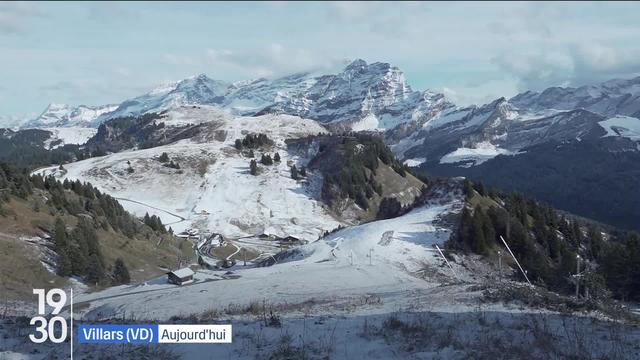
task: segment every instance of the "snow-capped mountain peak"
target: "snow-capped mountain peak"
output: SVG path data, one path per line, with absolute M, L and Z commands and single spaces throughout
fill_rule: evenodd
M 123 116 L 139 115 L 148 112 L 156 112 L 188 105 L 210 105 L 219 107 L 235 115 L 255 115 L 272 112 L 279 112 L 311 119 L 324 123 L 341 124 L 349 128 L 355 128 L 363 130 L 392 128 L 401 123 L 416 121 L 424 121 L 439 111 L 443 104 L 451 105 L 442 94 L 413 91 L 407 83 L 403 72 L 388 63 L 377 62 L 369 64 L 361 59 L 356 59 L 345 67 L 341 72 L 331 75 L 316 75 L 304 72 L 273 79 L 262 78 L 231 83 L 215 80 L 204 74 L 197 75 L 178 82 L 170 87 L 164 87 L 162 92 L 155 90 L 143 95 L 123 102 L 116 110 L 97 119 L 96 124 L 108 119 Z
M 116 109 L 117 105 L 89 106 L 84 105 L 74 106 L 65 104 L 51 103 L 47 107 L 38 117 L 25 123 L 22 127 L 33 127 L 37 128 L 46 127 L 87 127 L 98 117 L 103 114 L 108 113 Z
M 367 62 L 362 59 L 356 58 L 358 59 L 355 59 L 349 64 L 345 67 L 345 71 L 350 71 L 362 69 L 367 66 Z
M 511 103 L 521 109 L 537 111 L 545 109 L 568 110 L 582 108 L 601 115 L 610 116 L 618 114 L 636 117 L 640 117 L 640 76 L 630 79 L 616 79 L 593 85 L 588 85 L 575 88 L 571 87 L 551 87 L 539 92 L 528 91 L 517 95 L 510 99 Z

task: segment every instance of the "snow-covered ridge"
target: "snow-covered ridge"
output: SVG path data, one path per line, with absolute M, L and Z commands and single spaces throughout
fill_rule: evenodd
M 285 139 L 302 137 L 327 131 L 315 121 L 288 115 L 268 115 L 253 117 L 232 117 L 213 107 L 184 107 L 167 112 L 165 120 L 166 126 L 182 126 L 186 124 L 202 124 L 210 126 L 196 137 L 149 149 L 130 150 L 68 164 L 62 172 L 54 166 L 41 171 L 46 174 L 53 174 L 61 179 L 67 178 L 88 181 L 101 190 L 119 199 L 125 208 L 136 215 L 143 216 L 146 212 L 160 216 L 164 223 L 178 231 L 190 228 L 198 228 L 205 232 L 215 232 L 234 237 L 266 233 L 282 236 L 292 235 L 305 240 L 316 240 L 319 235 L 340 225 L 318 199 L 322 179 L 310 174 L 308 184 L 291 179 L 289 165 L 306 161 L 288 153 Z M 282 161 L 271 166 L 260 166 L 262 173 L 255 177 L 249 173 L 249 158 L 239 153 L 234 146 L 235 140 L 243 138 L 248 133 L 264 133 L 276 143 L 269 153 L 279 152 Z M 179 170 L 166 167 L 157 160 L 163 152 L 180 165 Z M 262 153 L 255 151 L 258 160 Z
M 74 106 L 63 104 L 56 104 L 52 103 L 36 118 L 23 124 L 21 128 L 34 128 L 57 127 L 89 127 L 93 122 L 97 118 L 103 114 L 108 113 L 116 109 L 118 105 L 88 106 L 82 105 L 78 106 Z
M 438 113 L 441 109 L 454 106 L 441 94 L 428 91 L 413 91 L 407 83 L 403 73 L 397 68 L 387 63 L 374 63 L 370 64 L 358 59 L 345 67 L 343 71 L 332 75 L 319 75 L 308 73 L 298 73 L 274 79 L 261 78 L 252 80 L 229 83 L 212 79 L 203 74 L 186 79 L 125 101 L 114 111 L 102 115 L 94 122 L 98 124 L 114 117 L 138 115 L 148 112 L 158 112 L 183 106 L 196 105 L 207 105 L 219 107 L 236 116 L 253 115 L 268 112 L 285 113 L 315 120 L 324 123 L 345 123 L 359 130 L 388 129 L 404 122 L 417 121 L 425 121 Z
M 599 84 L 589 85 L 576 88 L 570 87 L 552 87 L 540 92 L 528 91 L 517 95 L 510 99 L 511 103 L 520 108 L 534 110 L 556 109 L 563 110 L 583 109 L 607 116 L 620 115 L 636 116 L 640 115 L 640 77 L 629 79 L 619 79 L 607 81 Z
M 73 127 L 55 127 L 53 128 L 41 128 L 44 130 L 51 132 L 52 136 L 44 143 L 46 149 L 53 149 L 68 144 L 83 145 L 92 137 L 97 133 L 97 129 L 93 128 Z

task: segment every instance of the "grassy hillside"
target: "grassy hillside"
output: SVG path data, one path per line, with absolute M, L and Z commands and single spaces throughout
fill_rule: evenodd
M 93 285 L 105 286 L 117 283 L 114 273 L 116 260 L 120 259 L 128 270 L 130 281 L 135 282 L 152 278 L 163 273 L 164 269 L 177 266 L 179 260 L 190 254 L 190 244 L 162 230 L 155 231 L 141 221 L 126 213 L 118 203 L 107 195 L 101 194 L 88 184 L 58 182 L 50 178 L 44 179 L 38 176 L 31 177 L 21 171 L 13 169 L 4 164 L 0 164 L 0 214 L 0 271 L 3 275 L 0 284 L 0 291 L 5 299 L 19 299 L 30 295 L 33 287 L 52 287 L 66 285 L 69 274 L 75 276 Z M 66 273 L 60 268 L 62 251 L 68 252 L 69 259 L 73 259 L 75 268 Z M 62 233 L 67 241 L 62 245 L 58 239 Z M 78 259 L 85 263 L 82 268 L 76 267 Z M 100 267 L 96 269 L 94 258 L 100 262 Z
M 337 136 L 322 136 L 315 138 L 318 147 L 318 151 L 309 163 L 309 168 L 320 171 L 324 178 L 322 189 L 322 199 L 338 213 L 343 216 L 352 217 L 359 221 L 368 221 L 378 218 L 381 204 L 392 202 L 400 207 L 410 207 L 421 196 L 424 183 L 410 173 L 394 156 L 381 139 L 374 136 L 361 134 L 349 134 Z

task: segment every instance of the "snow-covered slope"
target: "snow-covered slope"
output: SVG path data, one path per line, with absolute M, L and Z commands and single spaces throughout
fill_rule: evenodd
M 552 87 L 540 92 L 524 92 L 510 99 L 500 98 L 490 103 L 479 106 L 475 105 L 463 108 L 448 107 L 435 114 L 420 127 L 400 127 L 387 132 L 386 141 L 398 156 L 406 160 L 426 159 L 418 163 L 459 163 L 463 166 L 477 165 L 500 154 L 515 153 L 527 147 L 551 141 L 579 141 L 600 138 L 605 134 L 638 140 L 633 119 L 640 118 L 640 77 L 626 80 L 612 80 L 600 84 L 571 88 Z M 487 151 L 491 148 L 497 151 Z
M 398 218 L 374 222 L 341 230 L 328 237 L 298 248 L 299 252 L 287 261 L 281 262 L 270 267 L 236 267 L 235 271 L 239 278 L 221 281 L 205 281 L 220 278 L 211 272 L 203 271 L 196 274 L 196 284 L 178 290 L 161 280 L 147 285 L 118 287 L 76 297 L 77 303 L 91 302 L 86 314 L 89 318 L 113 316 L 124 311 L 142 317 L 165 319 L 175 315 L 184 315 L 185 308 L 194 313 L 202 312 L 212 308 L 225 309 L 231 304 L 243 305 L 259 299 L 268 303 L 299 303 L 313 299 L 318 302 L 373 294 L 384 297 L 383 311 L 392 311 L 414 300 L 409 294 L 436 287 L 442 280 L 455 278 L 452 272 L 444 266 L 433 245 L 446 242 L 452 230 L 436 223 L 439 218 L 459 211 L 462 205 L 461 198 L 442 199 L 442 204 L 431 203 Z M 469 274 L 458 265 L 454 264 L 458 276 L 463 278 Z M 430 271 L 431 277 L 427 281 L 421 278 L 422 271 Z
M 101 115 L 112 111 L 116 109 L 118 105 L 114 105 L 94 106 L 96 107 L 81 105 L 76 107 L 69 105 L 52 103 L 36 118 L 27 122 L 22 125 L 23 128 L 32 127 L 30 128 L 57 127 L 88 127 Z
M 624 80 L 620 79 L 612 80 L 599 84 L 572 88 L 552 87 L 538 93 L 530 91 L 516 95 L 509 101 L 519 108 L 534 110 L 554 109 L 561 110 L 584 109 L 607 116 L 617 115 L 640 116 L 640 76 L 632 79 Z
M 179 231 L 193 226 L 205 231 L 221 233 L 230 237 L 268 233 L 282 236 L 291 235 L 308 240 L 314 240 L 325 231 L 335 229 L 340 223 L 333 218 L 317 198 L 322 179 L 311 173 L 309 183 L 291 179 L 289 166 L 303 160 L 288 154 L 284 140 L 324 132 L 324 128 L 314 121 L 287 115 L 233 118 L 211 107 L 187 107 L 170 111 L 164 121 L 167 127 L 196 123 L 205 126 L 198 136 L 168 145 L 142 150 L 130 150 L 65 165 L 64 172 L 53 167 L 42 171 L 59 177 L 89 181 L 100 189 L 120 199 L 126 209 L 141 216 L 148 212 L 160 216 L 164 223 Z M 249 172 L 249 159 L 234 149 L 234 141 L 250 133 L 264 133 L 276 143 L 270 153 L 279 152 L 282 161 L 271 166 L 261 166 L 262 173 L 254 177 Z M 180 165 L 180 170 L 166 167 L 158 159 L 163 152 Z M 262 154 L 256 150 L 257 158 Z
M 529 147 L 551 141 L 557 142 L 591 140 L 598 139 L 607 134 L 637 140 L 635 122 L 636 118 L 619 116 L 610 118 L 601 114 L 583 109 L 560 110 L 554 109 L 538 109 L 518 108 L 509 100 L 501 98 L 493 102 L 482 106 L 474 106 L 444 112 L 424 124 L 422 128 L 418 129 L 404 137 L 395 136 L 394 131 L 387 133 L 387 139 L 396 155 L 406 160 L 424 158 L 426 162 L 456 164 L 467 167 L 480 164 L 498 155 L 514 154 Z
M 421 92 L 412 90 L 406 81 L 404 75 L 398 68 L 386 63 L 375 63 L 369 64 L 359 59 L 352 62 L 340 74 L 323 76 L 315 79 L 315 83 L 305 91 L 277 102 L 269 109 L 314 119 L 324 123 L 344 122 L 359 130 L 389 129 L 406 122 L 427 120 L 444 109 L 454 107 L 443 95 L 427 91 Z
M 616 116 L 598 123 L 606 130 L 607 134 L 604 136 L 617 136 L 626 137 L 630 139 L 640 141 L 640 119 L 631 117 L 623 116 Z
M 230 84 L 210 79 L 206 75 L 202 74 L 177 82 L 164 84 L 141 96 L 126 100 L 110 113 L 106 113 L 95 119 L 94 124 L 96 126 L 108 119 L 127 116 L 137 116 L 149 112 L 158 112 L 183 106 L 190 105 L 219 105 Z
M 74 144 L 81 145 L 86 143 L 90 138 L 96 134 L 97 129 L 93 128 L 79 127 L 55 127 L 51 128 L 41 128 L 52 133 L 51 137 L 44 144 L 46 149 L 53 149 L 68 144 Z

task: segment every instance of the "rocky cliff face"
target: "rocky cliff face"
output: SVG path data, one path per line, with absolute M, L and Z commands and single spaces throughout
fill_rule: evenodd
M 99 118 L 98 122 L 117 117 L 156 112 L 187 105 L 212 105 L 220 107 L 236 115 L 257 115 L 274 112 L 300 116 L 324 123 L 341 123 L 354 130 L 390 129 L 400 124 L 415 121 L 422 122 L 426 121 L 445 109 L 452 108 L 452 104 L 441 94 L 428 91 L 421 92 L 412 90 L 406 81 L 403 72 L 388 63 L 378 63 L 368 64 L 362 60 L 355 60 L 339 74 L 315 76 L 307 73 L 295 74 L 272 80 L 262 78 L 250 81 L 237 82 L 232 84 L 210 79 L 204 74 L 177 83 L 124 102 L 114 111 Z

